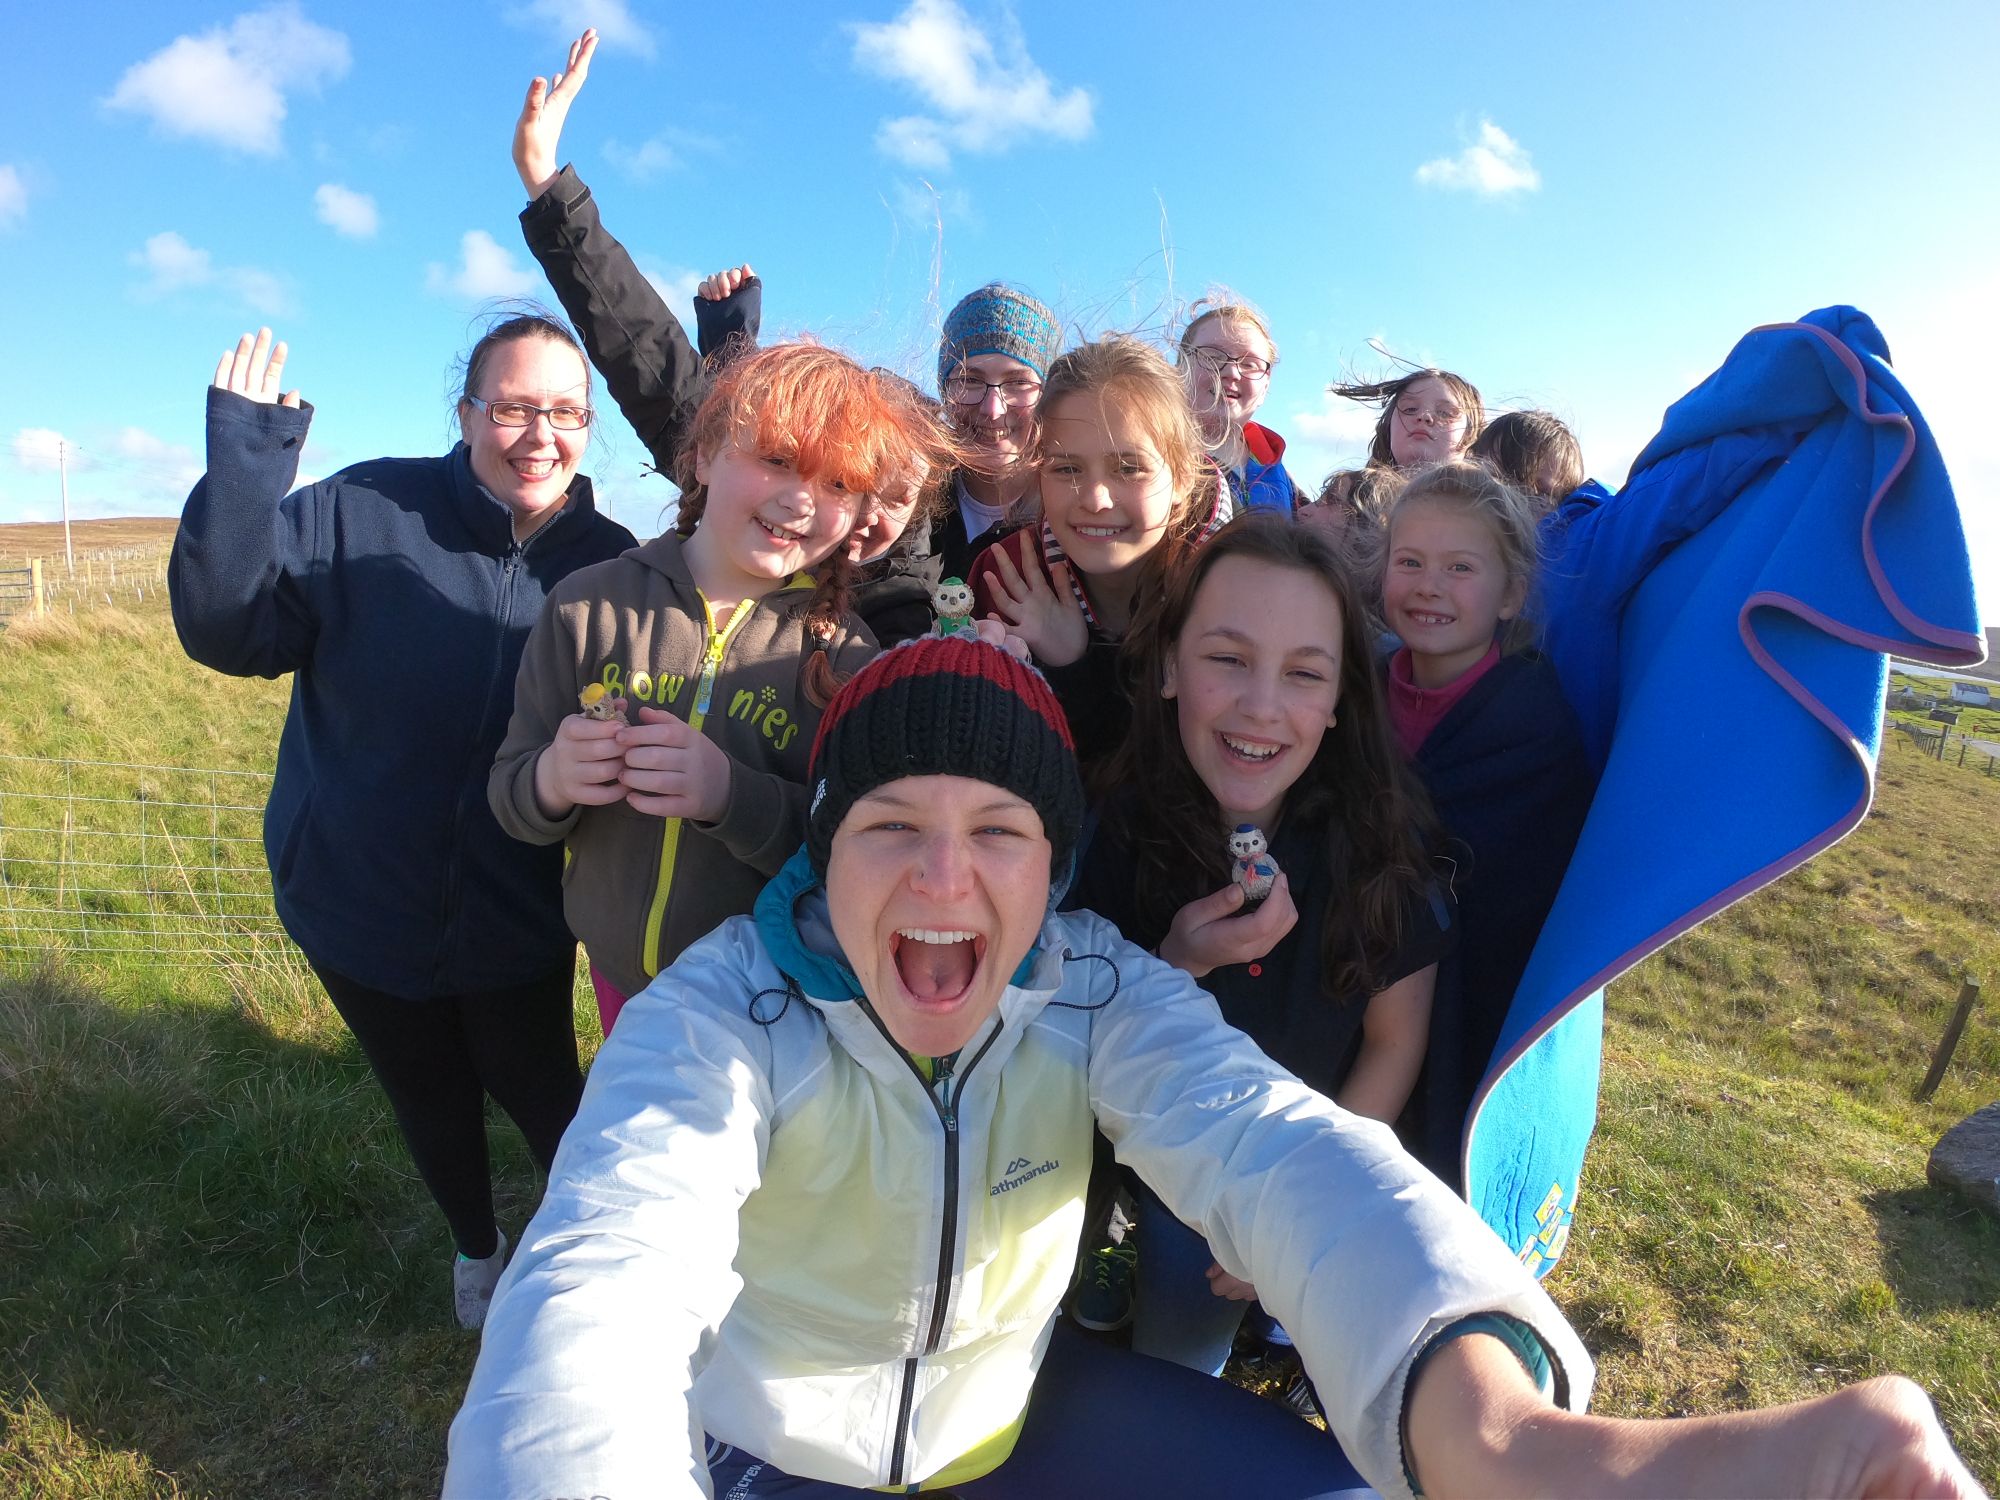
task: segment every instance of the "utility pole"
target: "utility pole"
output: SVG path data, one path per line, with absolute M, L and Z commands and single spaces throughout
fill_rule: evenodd
M 62 505 L 66 564 L 69 574 L 73 577 L 74 569 L 66 470 L 66 440 L 58 438 L 58 455 Z

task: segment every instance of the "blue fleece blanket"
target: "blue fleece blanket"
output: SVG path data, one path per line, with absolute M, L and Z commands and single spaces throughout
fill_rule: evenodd
M 1605 767 L 1594 804 L 1467 1121 L 1463 1161 L 1469 1200 L 1528 1263 L 1544 1273 L 1562 1253 L 1595 1114 L 1605 985 L 1666 942 L 1812 857 L 1857 827 L 1870 805 L 1888 675 L 1886 653 L 1951 667 L 1977 663 L 1985 654 L 1965 537 L 1951 485 L 1924 420 L 1889 367 L 1882 338 L 1866 315 L 1842 306 L 1750 332 L 1714 374 L 1672 407 L 1619 495 L 1597 493 L 1553 520 L 1548 651 Z

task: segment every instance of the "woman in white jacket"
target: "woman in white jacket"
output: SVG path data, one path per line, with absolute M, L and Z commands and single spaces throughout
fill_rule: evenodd
M 1326 1495 L 1357 1483 L 1340 1450 L 1385 1495 L 1536 1492 L 1894 1493 L 1976 1493 L 1914 1385 L 1886 1380 L 1779 1411 L 1666 1425 L 1586 1417 L 1590 1358 L 1538 1285 L 1469 1209 L 1402 1153 L 1386 1126 L 1344 1113 L 1262 1057 L 1186 976 L 1133 947 L 1089 913 L 1049 915 L 1051 888 L 1065 878 L 1083 805 L 1066 724 L 1042 678 L 991 644 L 920 639 L 877 658 L 827 708 L 814 749 L 808 844 L 747 917 L 730 920 L 636 997 L 598 1059 L 544 1201 L 498 1291 L 465 1405 L 453 1427 L 446 1496 L 827 1496 L 948 1487 L 962 1496 Z M 1299 1345 L 1339 1445 L 1235 1389 L 1145 1357 L 1050 1338 L 1081 1225 L 1093 1122 L 1232 1273 L 1254 1282 Z

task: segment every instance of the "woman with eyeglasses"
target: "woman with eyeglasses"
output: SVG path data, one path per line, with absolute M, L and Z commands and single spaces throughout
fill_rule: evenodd
M 1292 516 L 1298 505 L 1297 486 L 1283 466 L 1284 438 L 1250 419 L 1266 398 L 1278 353 L 1266 322 L 1254 309 L 1242 303 L 1204 300 L 1182 333 L 1177 357 L 1205 443 L 1227 480 L 1229 514 L 1264 508 Z
M 524 314 L 496 324 L 471 350 L 457 410 L 462 440 L 443 458 L 370 460 L 291 492 L 313 410 L 294 391 L 279 395 L 287 348 L 261 329 L 221 356 L 207 400 L 207 472 L 188 498 L 168 572 L 174 621 L 190 657 L 230 675 L 294 676 L 264 827 L 276 908 L 381 1082 L 418 1172 L 447 1220 L 454 1241 L 453 1308 L 462 1327 L 479 1327 L 506 1254 L 495 1211 L 482 1106 L 488 1094 L 512 1117 L 545 1172 L 582 1093 L 571 1005 L 575 944 L 563 918 L 560 850 L 520 843 L 503 832 L 487 805 L 486 779 L 512 706 L 516 668 L 547 593 L 568 574 L 631 548 L 631 534 L 595 510 L 590 481 L 578 472 L 592 421 L 590 372 L 572 335 L 552 318 Z
M 1061 330 L 1052 311 L 1032 295 L 996 282 L 980 287 L 959 300 L 943 322 L 938 359 L 939 388 L 947 418 L 964 444 L 962 464 L 952 475 L 946 505 L 931 533 L 930 550 L 940 561 L 943 576 L 969 577 L 972 560 L 1030 516 L 1039 480 L 1033 459 L 1036 413 L 1048 369 L 1061 347 Z

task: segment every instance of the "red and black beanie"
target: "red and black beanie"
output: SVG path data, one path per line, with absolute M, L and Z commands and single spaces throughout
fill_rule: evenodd
M 1066 717 L 1042 674 L 993 644 L 967 637 L 922 637 L 892 648 L 873 660 L 836 693 L 821 718 L 810 760 L 806 847 L 815 873 L 824 878 L 835 831 L 856 799 L 889 782 L 912 776 L 953 775 L 984 781 L 1019 795 L 1037 810 L 1053 849 L 1053 869 L 1065 870 L 1081 825 L 1085 799 Z

